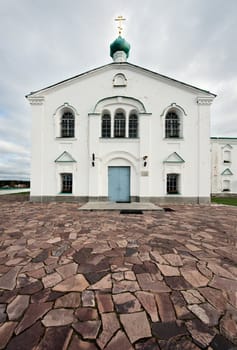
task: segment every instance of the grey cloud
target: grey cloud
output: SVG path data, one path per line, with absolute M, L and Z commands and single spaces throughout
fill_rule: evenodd
M 15 144 L 7 141 L 1 140 L 0 141 L 0 153 L 7 153 L 20 154 L 25 155 L 29 154 L 29 151 L 25 148 L 20 145 Z

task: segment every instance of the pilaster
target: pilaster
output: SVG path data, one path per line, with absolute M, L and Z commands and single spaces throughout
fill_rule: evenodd
M 31 136 L 32 140 L 31 151 L 32 156 L 31 157 L 31 197 L 36 195 L 41 197 L 44 193 L 44 178 L 45 174 L 44 169 L 44 155 L 45 149 L 44 151 L 45 146 L 44 133 L 44 116 L 45 100 L 44 96 L 28 96 L 27 98 L 29 102 L 32 107 L 32 125 Z
M 150 132 L 151 114 L 145 113 L 140 113 L 139 116 L 139 127 L 140 149 L 140 171 L 139 175 L 140 179 L 140 187 L 139 196 L 141 197 L 145 197 L 150 196 L 150 187 L 149 185 L 151 180 L 150 179 L 151 174 L 150 173 L 150 162 L 151 150 L 150 139 L 151 141 Z
M 198 126 L 197 130 L 198 136 L 197 134 L 198 144 L 197 150 L 198 162 L 198 173 L 197 194 L 198 198 L 204 197 L 208 197 L 211 192 L 211 164 L 210 141 L 210 105 L 212 104 L 214 97 L 197 97 L 198 113 Z

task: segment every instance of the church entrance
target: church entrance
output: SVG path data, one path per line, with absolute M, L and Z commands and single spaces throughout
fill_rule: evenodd
M 109 166 L 108 169 L 108 192 L 109 200 L 115 202 L 130 202 L 130 167 L 126 166 Z

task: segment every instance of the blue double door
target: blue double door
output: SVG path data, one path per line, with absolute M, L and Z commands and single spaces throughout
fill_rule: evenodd
M 109 200 L 115 202 L 130 202 L 130 167 L 126 167 L 124 166 L 120 167 L 116 166 L 110 166 L 112 167 L 108 167 L 108 192 Z

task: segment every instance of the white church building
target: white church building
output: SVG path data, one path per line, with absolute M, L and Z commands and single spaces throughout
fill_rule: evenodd
M 63 200 L 128 202 L 133 201 L 152 201 L 160 204 L 171 203 L 206 203 L 210 202 L 211 184 L 210 119 L 210 107 L 215 97 L 212 93 L 127 62 L 130 46 L 120 35 L 110 46 L 112 62 L 37 91 L 33 92 L 26 96 L 32 107 L 32 154 L 31 177 L 31 201 Z M 232 149 L 227 141 L 225 149 Z
M 212 194 L 220 196 L 228 196 L 232 195 L 237 196 L 237 138 L 229 137 L 211 137 L 211 162 L 212 160 L 211 171 Z

